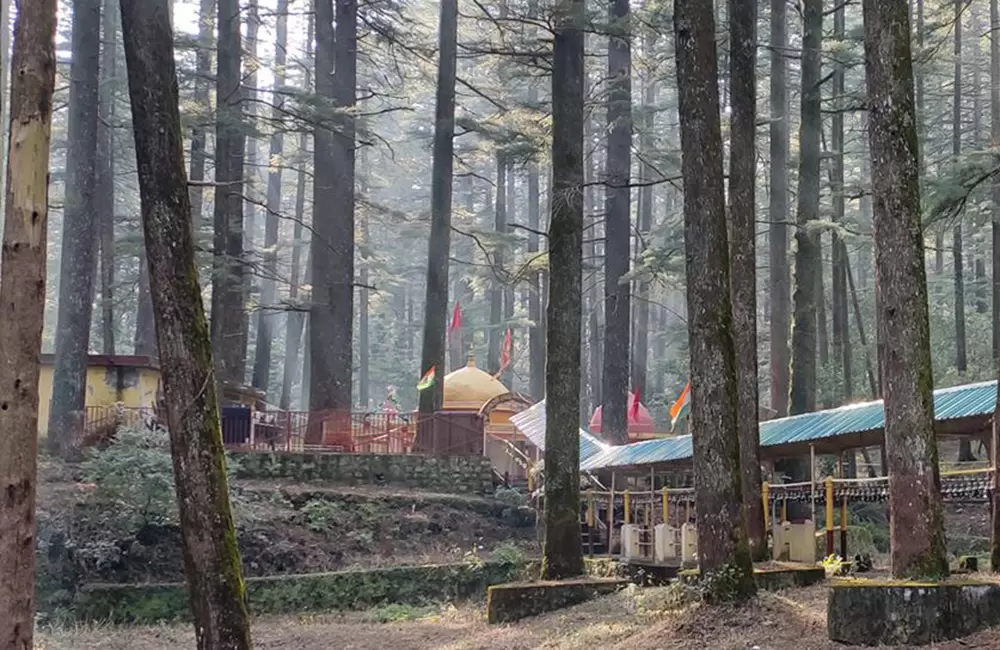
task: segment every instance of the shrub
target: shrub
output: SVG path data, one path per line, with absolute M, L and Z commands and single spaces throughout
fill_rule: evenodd
M 152 429 L 123 427 L 105 448 L 91 450 L 82 466 L 85 480 L 95 486 L 88 494 L 88 503 L 99 507 L 104 525 L 119 532 L 133 533 L 149 525 L 169 525 L 177 522 L 177 511 L 168 433 L 161 426 Z
M 321 533 L 330 531 L 337 521 L 343 514 L 339 505 L 326 499 L 311 499 L 302 506 L 301 511 L 307 526 L 312 531 Z

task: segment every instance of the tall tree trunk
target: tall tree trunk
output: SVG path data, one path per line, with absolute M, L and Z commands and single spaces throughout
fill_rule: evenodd
M 586 282 L 586 302 L 588 314 L 587 330 L 588 334 L 588 390 L 590 398 L 589 410 L 592 414 L 602 403 L 602 385 L 601 374 L 602 364 L 601 307 L 596 280 L 588 272 Z M 597 169 L 596 152 L 592 151 L 593 141 L 592 135 L 592 120 L 585 118 L 585 154 L 591 150 L 585 169 L 585 217 L 587 221 L 587 227 L 584 232 L 585 243 L 584 248 L 584 268 L 596 270 L 598 229 L 600 220 L 596 214 L 596 187 Z
M 318 127 L 315 134 L 314 221 L 311 255 L 312 273 L 311 348 L 310 409 L 315 411 L 327 409 L 349 411 L 352 405 L 354 244 L 355 230 L 354 201 L 355 119 L 349 112 L 355 103 L 357 67 L 357 0 L 335 0 L 336 17 L 332 0 L 317 0 L 316 88 L 318 96 L 331 99 L 338 114 Z
M 699 433 L 694 438 L 695 499 L 697 515 L 699 568 L 703 577 L 724 570 L 726 578 L 704 591 L 708 600 L 743 600 L 756 592 L 743 512 L 739 433 L 737 429 L 738 404 L 730 288 L 729 249 L 727 240 L 715 28 L 712 4 L 697 0 L 674 0 L 675 43 L 684 194 L 684 209 L 691 394 L 691 429 Z
M 512 231 L 510 224 L 516 222 L 516 181 L 515 166 L 512 159 L 508 159 L 506 172 L 507 176 L 506 187 L 507 194 L 506 205 L 506 226 L 502 233 L 508 237 Z M 512 282 L 506 282 L 504 288 L 503 297 L 504 309 L 503 314 L 504 332 L 512 330 L 512 348 L 515 332 L 512 324 L 515 312 L 515 305 L 514 286 Z M 514 359 L 513 348 L 511 354 L 511 362 L 500 378 L 502 383 L 510 390 L 515 390 Z M 517 259 L 517 252 L 512 244 L 511 246 L 503 246 L 507 254 L 505 259 L 509 262 Z
M 244 14 L 245 22 L 245 31 L 243 75 L 243 91 L 245 147 L 243 174 L 244 217 L 243 228 L 244 239 L 243 250 L 248 253 L 247 258 L 255 261 L 260 258 L 260 244 L 258 232 L 258 205 L 260 201 L 259 182 L 259 143 L 256 135 L 259 129 L 258 78 L 259 61 L 258 34 L 260 25 L 259 0 L 247 0 Z M 241 321 L 245 341 L 257 340 L 261 311 L 259 299 L 256 306 Z M 259 283 L 259 278 L 252 267 L 248 265 L 243 274 L 244 299 L 248 305 Z M 257 369 L 255 360 L 252 370 Z
M 106 355 L 114 355 L 116 351 L 116 331 L 114 301 L 115 272 L 114 217 L 115 202 L 113 128 L 116 82 L 118 16 L 119 10 L 117 0 L 103 0 L 102 31 L 102 43 L 100 68 L 99 114 L 97 138 L 97 167 L 95 183 L 95 212 L 98 223 L 100 260 L 100 274 L 102 353 Z
M 283 154 L 284 146 L 282 130 L 278 127 L 271 136 L 269 150 L 269 169 L 267 191 L 264 249 L 264 276 L 261 282 L 261 293 L 252 381 L 253 386 L 266 394 L 269 386 L 271 366 L 271 351 L 274 326 L 277 319 L 276 304 L 277 300 L 276 287 L 279 216 L 281 210 Z M 278 0 L 276 15 L 276 26 L 275 67 L 272 118 L 277 125 L 283 116 L 287 34 L 288 0 Z
M 245 131 L 243 116 L 241 65 L 241 30 L 239 0 L 218 0 L 218 70 L 216 84 L 217 104 L 215 150 L 214 263 L 213 267 L 211 327 L 213 354 L 217 369 L 217 378 L 222 384 L 243 385 L 246 357 L 245 300 L 243 253 L 243 206 Z
M 455 89 L 457 69 L 457 50 L 458 0 L 444 0 L 440 6 L 439 51 L 432 178 L 431 217 L 431 230 L 428 248 L 427 279 L 421 369 L 421 376 L 433 367 L 444 377 L 446 350 L 446 329 L 448 320 L 449 288 L 453 179 L 453 157 L 455 122 Z M 442 407 L 444 383 L 442 379 L 420 393 L 420 413 L 429 415 Z
M 732 337 L 735 348 L 738 413 L 737 421 L 740 455 L 740 468 L 744 516 L 751 553 L 755 560 L 765 560 L 768 553 L 761 490 L 761 474 L 758 425 L 756 260 L 755 184 L 756 180 L 756 73 L 755 69 L 757 12 L 755 4 L 737 0 L 729 0 L 731 124 L 729 195 L 731 286 L 733 317 Z
M 802 89 L 800 135 L 799 186 L 796 211 L 795 290 L 793 295 L 794 315 L 792 338 L 791 383 L 789 405 L 791 416 L 816 410 L 817 360 L 817 303 L 822 297 L 817 295 L 821 270 L 820 250 L 814 224 L 819 216 L 820 144 L 822 128 L 820 74 L 820 54 L 822 30 L 822 0 L 805 0 L 803 4 Z M 775 463 L 776 470 L 794 482 L 810 479 L 810 466 L 807 458 L 792 458 Z M 791 504 L 789 515 L 792 519 L 801 520 L 810 517 L 807 504 Z
M 966 327 L 964 287 L 963 246 L 963 230 L 960 216 L 953 228 L 953 265 L 956 369 L 960 375 L 967 371 Z M 967 3 L 958 0 L 954 2 L 954 85 L 952 124 L 952 153 L 956 165 L 961 153 L 962 115 L 962 13 Z
M 840 387 L 839 404 L 852 398 L 852 354 L 850 342 L 846 275 L 845 271 L 846 255 L 840 230 L 835 228 L 831 235 L 832 275 L 832 294 L 833 316 L 832 325 L 834 362 L 839 371 Z M 833 157 L 831 168 L 831 188 L 833 208 L 833 220 L 838 223 L 844 221 L 845 213 L 844 182 L 845 174 L 844 104 L 845 86 L 845 64 L 839 61 L 835 65 L 833 76 L 834 113 L 832 117 L 832 131 L 831 142 Z M 841 3 L 836 6 L 834 14 L 834 40 L 842 47 L 845 41 L 845 5 Z
M 787 0 L 771 0 L 770 97 L 770 178 L 769 201 L 769 269 L 768 287 L 770 296 L 770 406 L 780 418 L 788 413 L 789 375 L 791 355 L 789 346 L 791 297 L 788 256 L 788 163 L 790 115 L 786 91 L 787 65 L 785 60 L 787 44 Z
M 991 195 L 991 217 L 992 253 L 991 259 L 992 291 L 992 348 L 994 357 L 1000 365 L 1000 178 L 994 178 Z M 990 36 L 991 86 L 991 145 L 995 147 L 1000 146 L 1000 0 L 990 0 L 990 19 L 991 23 Z M 1000 555 L 998 555 L 995 570 L 1000 571 Z M 996 517 L 997 522 L 1000 522 L 1000 517 Z
M 163 383 L 183 546 L 183 555 L 198 648 L 243 650 L 251 648 L 249 619 L 239 551 L 230 505 L 209 331 L 204 312 L 195 263 L 190 200 L 185 172 L 171 24 L 167 0 L 122 0 L 121 8 L 143 220 L 163 378 Z
M 135 355 L 146 357 L 156 357 L 158 352 L 156 348 L 156 336 L 148 269 L 144 245 L 143 243 L 138 255 L 139 273 L 139 281 L 137 301 L 136 326 L 133 346 Z
M 12 79 L 10 91 L 10 144 L 7 154 L 5 214 L 0 269 L 0 304 L 4 305 L 5 324 L 0 331 L 0 440 L 0 536 L 0 647 L 21 650 L 33 649 L 35 606 L 35 502 L 37 475 L 39 372 L 45 298 L 49 155 L 56 60 L 55 45 L 57 0 L 38 0 L 19 4 L 14 29 L 12 69 L 19 71 Z
M 360 246 L 361 266 L 359 271 L 358 338 L 357 346 L 359 359 L 358 378 L 358 402 L 366 412 L 370 407 L 370 372 L 371 348 L 369 339 L 370 331 L 369 321 L 370 315 L 369 269 L 370 263 L 369 254 L 371 243 L 369 228 L 369 213 L 363 213 L 358 228 L 361 238 Z M 362 173 L 359 183 L 359 189 L 363 197 L 367 196 L 369 190 L 367 182 L 368 174 L 366 168 L 366 173 Z
M 194 87 L 194 101 L 200 113 L 194 121 L 191 128 L 190 143 L 190 179 L 192 183 L 189 189 L 192 206 L 192 223 L 196 234 L 201 229 L 204 207 L 204 189 L 202 183 L 205 179 L 206 164 L 208 157 L 206 148 L 209 116 L 211 112 L 211 99 L 210 95 L 212 71 L 212 52 L 214 45 L 215 14 L 216 0 L 200 0 L 198 19 L 199 28 Z
M 910 35 L 906 0 L 864 0 L 865 56 L 870 121 L 869 136 L 873 162 L 874 228 L 876 267 L 876 299 L 878 315 L 879 363 L 883 380 L 889 477 L 892 576 L 896 577 L 939 577 L 948 573 L 937 454 L 933 424 L 932 376 L 925 267 L 921 228 L 920 193 Z
M 630 334 L 630 284 L 627 280 L 630 265 L 631 217 L 631 193 L 630 184 L 632 121 L 631 98 L 631 36 L 629 0 L 609 0 L 608 89 L 607 117 L 608 125 L 606 170 L 604 307 L 605 319 L 602 402 L 602 434 L 608 440 L 619 443 L 628 442 L 628 409 Z
M 552 195 L 549 228 L 549 266 L 550 298 L 547 309 L 546 423 L 545 486 L 545 533 L 541 574 L 543 579 L 558 579 L 583 573 L 584 567 L 580 537 L 579 435 L 578 431 L 580 379 L 583 210 L 584 52 L 585 0 L 559 0 L 554 9 L 552 20 L 554 31 L 552 106 Z
M 500 369 L 500 350 L 502 343 L 502 327 L 504 290 L 503 286 L 505 255 L 505 245 L 499 242 L 494 251 L 491 273 L 489 335 L 488 333 L 487 369 L 490 374 L 496 374 Z M 507 232 L 507 188 L 506 160 L 502 154 L 498 152 L 496 160 L 495 231 L 499 235 Z
M 286 355 L 283 376 L 280 407 L 286 410 L 291 408 L 292 387 L 296 380 L 300 380 L 299 363 L 299 353 L 305 319 L 305 315 L 298 303 L 299 299 L 299 280 L 302 267 L 308 269 L 308 265 L 301 266 L 301 258 L 304 245 L 303 241 L 305 205 L 307 153 L 309 140 L 308 132 L 303 131 L 299 133 L 298 150 L 298 167 L 290 276 L 289 293 L 289 301 L 294 308 L 287 312 L 286 329 Z M 312 43 L 314 31 L 314 2 L 310 0 L 310 11 L 307 18 L 306 43 Z M 311 89 L 310 72 L 307 64 L 304 73 L 303 92 L 308 93 Z M 304 390 L 305 384 L 300 384 L 300 393 Z
M 1000 386 L 1000 179 L 995 178 L 991 190 L 991 219 L 992 249 L 991 254 L 992 276 L 992 332 L 994 368 Z M 990 0 L 990 57 L 991 79 L 991 145 L 995 147 L 1000 145 L 1000 0 Z M 992 477 L 991 494 L 991 572 L 1000 573 L 1000 472 L 994 471 Z M 998 397 L 992 424 L 991 461 L 994 468 L 1000 467 L 1000 390 L 998 390 Z
M 64 212 L 59 294 L 52 395 L 49 415 L 47 444 L 51 453 L 64 454 L 82 432 L 93 297 L 93 284 L 96 267 L 95 188 L 97 160 L 97 128 L 99 107 L 101 0 L 76 0 L 73 10 L 72 48 L 67 161 L 66 204 Z
M 803 4 L 804 13 L 802 59 L 802 98 L 800 136 L 799 186 L 796 215 L 796 233 L 794 311 L 790 405 L 790 415 L 812 412 L 816 407 L 816 379 L 817 335 L 816 320 L 818 277 L 820 260 L 817 234 L 812 223 L 818 219 L 819 195 L 821 115 L 820 56 L 822 29 L 822 0 L 805 0 Z
M 530 273 L 529 302 L 529 318 L 532 323 L 529 333 L 529 356 L 530 366 L 529 393 L 534 400 L 542 400 L 545 395 L 545 325 L 542 319 L 542 271 L 536 270 Z M 539 237 L 537 233 L 540 227 L 540 203 L 539 170 L 537 162 L 531 162 L 528 169 L 528 225 L 531 230 L 528 237 L 529 264 L 537 265 L 536 259 L 539 254 Z M 531 87 L 529 99 L 532 103 L 537 101 L 537 89 Z
M 653 167 L 649 159 L 654 155 L 655 107 L 657 96 L 655 49 L 658 35 L 655 30 L 645 30 L 644 54 L 649 66 L 645 74 L 640 142 L 639 180 L 641 184 L 639 192 L 639 218 L 636 254 L 640 255 L 647 245 L 652 232 L 654 199 L 653 190 Z M 644 275 L 637 283 L 637 303 L 635 307 L 635 334 L 633 348 L 632 385 L 636 395 L 648 400 L 647 379 L 648 374 L 650 317 L 650 279 Z

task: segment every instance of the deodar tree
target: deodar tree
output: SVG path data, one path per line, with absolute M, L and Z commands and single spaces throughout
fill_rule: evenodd
M 921 222 L 918 147 L 907 0 L 864 0 L 864 34 L 874 206 L 873 223 L 875 251 L 878 347 L 884 399 L 886 448 L 888 456 L 892 574 L 897 577 L 937 577 L 948 574 L 936 440 L 933 425 L 932 376 L 926 277 Z
M 694 447 L 695 495 L 697 515 L 699 565 L 703 579 L 707 581 L 706 598 L 713 601 L 746 599 L 756 592 L 741 499 L 740 452 L 737 428 L 737 385 L 733 336 L 728 239 L 726 222 L 715 25 L 712 4 L 697 0 L 674 0 L 674 18 L 683 183 L 691 391 L 691 425 Z
M 251 648 L 248 614 L 240 558 L 229 498 L 209 328 L 204 312 L 195 261 L 190 198 L 185 170 L 169 0 L 120 0 L 145 241 L 180 520 L 184 563 L 199 650 L 242 650 Z
M 549 230 L 549 260 L 550 296 L 547 311 L 546 404 L 545 471 L 545 533 L 542 577 L 548 580 L 581 574 L 584 570 L 580 531 L 579 438 L 580 369 L 581 355 L 583 210 L 584 36 L 585 0 L 558 0 L 553 13 L 554 37 L 552 76 L 552 197 Z
M 751 550 L 755 559 L 764 560 L 767 554 L 767 541 L 761 496 L 761 475 L 758 426 L 758 397 L 755 198 L 756 166 L 756 78 L 755 69 L 756 47 L 756 4 L 741 0 L 729 0 L 731 115 L 729 197 L 730 251 L 733 316 L 733 337 L 736 354 L 738 407 L 738 425 L 744 511 Z
M 14 33 L 12 69 L 17 71 L 11 83 L 10 141 L 7 164 L 5 213 L 0 272 L 0 299 L 5 323 L 0 328 L 0 496 L 0 602 L 0 648 L 22 650 L 33 649 L 35 544 L 35 499 L 37 474 L 39 353 L 41 349 L 45 291 L 49 155 L 56 58 L 55 53 L 56 0 L 35 0 L 18 4 Z

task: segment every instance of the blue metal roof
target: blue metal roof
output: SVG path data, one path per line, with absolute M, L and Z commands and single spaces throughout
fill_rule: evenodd
M 544 452 L 545 448 L 546 414 L 544 399 L 528 409 L 512 416 L 511 423 L 537 447 Z M 612 447 L 580 428 L 580 457 L 581 463 Z
M 759 423 L 761 447 L 772 447 L 797 443 L 806 443 L 846 435 L 881 430 L 884 425 L 883 402 L 878 400 Z M 618 446 L 609 446 L 599 454 L 581 462 L 581 470 L 586 471 L 679 461 L 692 458 L 691 434 L 650 440 Z M 936 390 L 934 394 L 935 418 L 938 422 L 993 414 L 996 405 L 997 395 L 996 380 Z

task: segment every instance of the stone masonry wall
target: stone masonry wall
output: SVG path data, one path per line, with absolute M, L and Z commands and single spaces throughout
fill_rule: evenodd
M 480 456 L 446 456 L 317 453 L 253 452 L 232 452 L 228 455 L 234 463 L 236 478 L 258 479 L 281 478 L 305 482 L 322 481 L 350 485 L 381 485 L 424 489 L 457 494 L 493 494 L 493 477 L 491 464 L 488 458 Z

